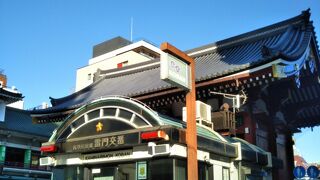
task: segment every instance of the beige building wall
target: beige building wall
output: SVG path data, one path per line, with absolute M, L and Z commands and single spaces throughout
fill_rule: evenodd
M 130 65 L 151 60 L 151 58 L 140 54 L 133 51 L 129 51 L 122 54 L 112 57 L 89 65 L 78 69 L 77 71 L 76 78 L 76 87 L 75 91 L 78 91 L 84 88 L 93 83 L 93 76 L 96 71 L 97 73 L 97 69 L 106 70 L 113 69 L 117 68 L 117 64 L 122 63 L 127 61 L 126 65 Z

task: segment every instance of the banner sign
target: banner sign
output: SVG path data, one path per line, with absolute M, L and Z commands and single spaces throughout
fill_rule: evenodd
M 144 160 L 144 162 L 137 162 L 137 178 L 138 180 L 142 180 L 147 179 L 147 164 Z
M 115 149 L 116 148 L 131 147 L 139 143 L 139 133 L 137 132 L 135 133 L 118 135 L 101 137 L 86 139 L 75 141 L 71 140 L 71 141 L 64 142 L 61 147 L 63 152 L 71 153 L 80 152 L 87 152 L 101 150 Z
M 97 160 L 110 161 L 126 159 L 132 158 L 133 151 L 131 149 L 127 150 L 113 151 L 98 153 L 86 154 L 82 156 L 82 159 L 85 161 L 83 162 Z

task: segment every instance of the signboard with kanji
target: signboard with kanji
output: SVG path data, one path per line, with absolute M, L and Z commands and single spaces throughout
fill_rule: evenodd
M 92 138 L 88 138 L 77 140 L 79 139 L 72 140 L 72 139 L 67 141 L 67 142 L 62 143 L 61 148 L 62 152 L 68 152 L 72 153 L 77 152 L 87 152 L 101 150 L 113 149 L 117 149 L 127 147 L 131 147 L 139 143 L 139 134 L 137 131 L 136 133 L 124 134 L 109 136 L 99 136 Z

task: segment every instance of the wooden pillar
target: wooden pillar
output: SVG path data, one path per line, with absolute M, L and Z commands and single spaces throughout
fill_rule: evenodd
M 188 180 L 197 180 L 198 178 L 198 172 L 197 149 L 197 141 L 196 118 L 196 109 L 195 111 L 196 106 L 195 99 L 196 101 L 195 78 L 195 63 L 193 59 L 189 56 L 175 47 L 168 43 L 162 43 L 160 49 L 165 52 L 167 52 L 175 56 L 189 64 L 190 70 L 190 90 L 187 92 L 186 97 L 187 120 L 186 138 L 187 148 L 187 174 Z
M 287 167 L 288 179 L 294 179 L 293 172 L 292 174 L 294 167 L 294 156 L 293 145 L 292 134 L 293 133 L 290 132 L 286 133 L 286 144 L 287 160 Z
M 275 131 L 275 127 L 271 124 L 273 123 L 269 123 L 267 124 L 268 132 L 268 142 L 269 150 L 267 151 L 271 152 L 272 156 L 277 157 L 277 150 L 278 152 L 277 143 L 277 135 Z M 278 178 L 279 180 L 279 170 L 275 168 L 273 168 L 272 171 L 272 175 L 273 179 L 277 180 Z M 271 120 L 270 118 L 270 122 L 272 122 Z
M 190 63 L 191 73 L 191 90 L 187 93 L 186 98 L 187 118 L 187 128 L 186 132 L 188 153 L 188 178 L 189 180 L 198 179 L 198 171 L 197 150 L 197 132 L 196 128 L 195 101 L 196 100 L 195 93 L 195 80 L 194 63 L 192 63 L 191 65 Z

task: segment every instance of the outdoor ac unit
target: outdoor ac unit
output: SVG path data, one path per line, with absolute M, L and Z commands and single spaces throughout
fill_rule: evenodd
M 196 101 L 196 119 L 199 120 L 211 122 L 211 106 L 200 101 Z
M 40 166 L 49 166 L 54 164 L 54 159 L 51 157 L 43 157 L 45 158 L 40 158 Z
M 164 155 L 168 155 L 170 152 L 170 145 L 168 144 L 164 144 L 158 145 L 152 144 L 154 145 L 148 145 L 149 147 L 148 146 L 149 150 L 149 154 L 155 156 Z
M 200 101 L 196 101 L 196 120 L 199 121 L 199 120 L 204 121 L 211 122 L 211 106 Z M 185 121 L 186 123 L 187 117 L 186 107 L 183 107 L 183 121 Z
M 196 121 L 201 125 L 208 127 L 213 130 L 213 124 L 211 120 L 211 106 L 200 101 L 196 101 Z M 187 116 L 186 107 L 183 107 L 183 121 L 187 122 Z

